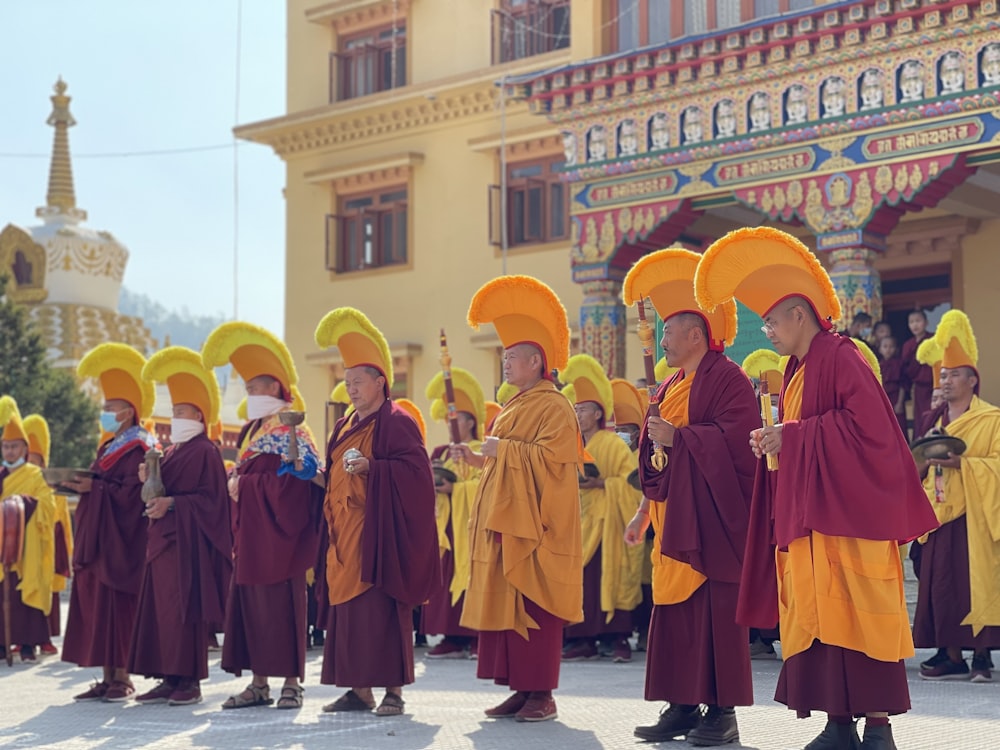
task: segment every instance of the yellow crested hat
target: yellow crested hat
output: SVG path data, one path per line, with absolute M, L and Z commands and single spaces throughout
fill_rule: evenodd
M 416 422 L 423 440 L 426 444 L 426 422 L 419 408 L 414 402 L 409 399 L 403 398 L 398 398 L 393 401 L 412 416 Z
M 236 414 L 238 419 L 244 422 L 248 420 L 248 406 L 247 397 L 243 397 L 243 398 L 238 405 L 236 410 Z
M 291 409 L 294 411 L 299 411 L 306 412 L 306 403 L 298 387 L 293 385 L 290 390 L 291 392 L 292 400 Z
M 210 440 L 214 442 L 218 442 L 222 440 L 224 435 L 224 426 L 221 420 L 217 420 L 208 426 L 207 434 Z
M 520 275 L 501 276 L 483 285 L 472 298 L 467 317 L 469 325 L 476 330 L 484 323 L 493 323 L 504 349 L 523 343 L 532 344 L 541 350 L 545 359 L 545 376 L 553 369 L 560 370 L 565 367 L 569 358 L 570 332 L 565 308 L 551 288 L 536 278 Z
M 499 387 L 496 392 L 496 401 L 502 406 L 512 399 L 519 391 L 517 387 L 505 381 Z
M 709 311 L 702 308 L 695 299 L 694 286 L 695 273 L 701 258 L 700 254 L 681 248 L 669 248 L 648 254 L 634 264 L 627 274 L 623 283 L 623 299 L 626 305 L 631 305 L 644 298 L 649 297 L 661 320 L 665 320 L 679 313 L 693 313 L 703 318 L 708 326 L 710 348 L 720 352 L 735 340 L 737 329 L 737 310 L 734 302 L 729 300 Z
M 591 356 L 586 354 L 579 354 L 570 357 L 565 367 L 559 370 L 559 379 L 568 386 L 572 386 L 573 400 L 574 404 L 589 402 L 594 402 L 603 410 L 605 420 L 609 421 L 614 413 L 614 395 L 610 380 L 599 362 Z
M 386 394 L 393 386 L 393 374 L 392 359 L 388 344 L 384 336 L 361 311 L 348 307 L 341 307 L 327 313 L 319 323 L 314 336 L 316 344 L 323 350 L 335 345 L 340 353 L 345 369 L 361 366 L 373 367 L 383 373 L 386 380 Z
M 859 350 L 867 363 L 871 368 L 873 372 L 880 384 L 882 383 L 882 378 L 881 367 L 877 357 L 873 350 L 865 344 L 860 342 L 856 344 L 858 349 Z
M 271 376 L 281 384 L 283 399 L 291 402 L 291 388 L 298 380 L 296 368 L 286 345 L 272 333 L 261 327 L 241 321 L 231 321 L 220 325 L 211 333 L 203 345 L 201 355 L 204 366 L 211 369 L 230 362 L 245 384 L 256 377 Z
M 841 306 L 831 280 L 817 258 L 800 240 L 785 232 L 768 226 L 736 230 L 719 239 L 706 250 L 699 263 L 695 278 L 695 296 L 702 309 L 711 310 L 735 298 L 763 318 L 782 300 L 795 296 L 805 297 L 811 303 L 822 327 L 829 330 L 842 316 Z
M 39 414 L 33 414 L 23 418 L 23 428 L 28 437 L 29 452 L 39 454 L 42 458 L 45 466 L 49 466 L 51 441 L 49 426 L 44 417 Z
M 350 405 L 351 401 L 347 391 L 346 380 L 338 382 L 329 395 L 329 402 Z
M 642 426 L 647 409 L 648 399 L 630 381 L 620 378 L 615 378 L 610 381 L 613 393 L 614 403 L 614 420 L 617 425 L 632 424 Z
M 656 363 L 654 367 L 654 373 L 657 383 L 662 383 L 668 380 L 677 372 L 679 368 L 669 366 L 665 357 L 661 357 Z
M 757 349 L 746 356 L 741 366 L 745 373 L 754 380 L 766 380 L 769 393 L 775 395 L 779 393 L 782 387 L 784 368 L 785 363 L 777 353 L 768 349 Z
M 502 409 L 502 406 L 498 403 L 494 401 L 485 401 L 486 418 L 483 430 L 484 436 L 487 432 L 487 430 L 492 424 Z
M 2 426 L 2 440 L 7 441 L 21 440 L 28 444 L 30 449 L 30 443 L 28 435 L 25 430 L 19 410 L 16 402 L 12 397 L 5 395 L 0 398 L 0 426 Z
M 917 362 L 931 366 L 933 379 L 933 388 L 940 388 L 940 371 L 942 367 L 943 351 L 940 342 L 936 335 L 927 338 L 919 344 L 916 353 Z
M 165 383 L 170 394 L 171 403 L 175 405 L 184 403 L 194 405 L 202 414 L 207 432 L 219 419 L 221 400 L 219 385 L 214 373 L 203 364 L 201 356 L 196 352 L 183 346 L 170 346 L 151 356 L 141 371 L 143 379 L 148 381 Z
M 482 435 L 487 423 L 486 403 L 481 385 L 470 372 L 462 368 L 451 367 L 451 375 L 457 411 L 470 413 L 476 420 L 478 436 Z M 426 397 L 431 400 L 430 415 L 434 421 L 445 421 L 448 417 L 445 391 L 444 374 L 438 371 L 428 384 L 425 390 Z
M 126 401 L 134 408 L 139 422 L 150 417 L 155 402 L 155 389 L 153 383 L 142 379 L 142 372 L 147 360 L 135 349 L 123 343 L 109 342 L 94 347 L 82 358 L 77 367 L 77 374 L 81 377 L 97 378 L 105 400 L 113 399 Z
M 954 309 L 943 314 L 934 336 L 941 350 L 941 368 L 951 369 L 965 366 L 976 369 L 978 364 L 978 345 L 968 316 L 962 310 Z

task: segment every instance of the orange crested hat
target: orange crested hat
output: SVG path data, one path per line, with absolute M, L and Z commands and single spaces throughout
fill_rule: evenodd
M 426 444 L 426 422 L 419 408 L 414 402 L 409 399 L 403 398 L 398 398 L 393 401 L 412 416 L 416 422 L 423 440 Z
M 559 370 L 559 380 L 568 386 L 562 390 L 576 404 L 591 402 L 596 403 L 603 411 L 605 420 L 609 421 L 614 412 L 614 396 L 611 382 L 600 363 L 592 356 L 585 354 L 580 354 L 570 357 L 565 367 Z
M 281 383 L 283 399 L 292 401 L 291 386 L 298 382 L 297 371 L 287 346 L 273 334 L 261 327 L 240 321 L 231 321 L 220 325 L 211 333 L 203 345 L 201 353 L 202 362 L 207 369 L 230 363 L 245 383 L 257 377 L 268 376 Z
M 28 436 L 29 452 L 39 454 L 42 458 L 45 466 L 49 466 L 51 441 L 49 426 L 44 417 L 39 414 L 33 414 L 23 418 L 23 427 Z
M 502 409 L 502 406 L 498 403 L 494 401 L 485 401 L 486 419 L 484 429 L 484 435 L 486 434 L 489 427 L 491 426 Z
M 155 389 L 152 382 L 143 380 L 142 371 L 147 361 L 136 349 L 123 343 L 109 342 L 94 347 L 82 358 L 77 367 L 77 374 L 81 377 L 97 378 L 105 400 L 124 400 L 133 407 L 140 422 L 151 416 L 155 399 Z
M 382 373 L 386 380 L 385 390 L 387 395 L 393 384 L 393 370 L 392 359 L 388 344 L 384 336 L 360 310 L 348 307 L 341 307 L 327 313 L 319 323 L 314 336 L 316 344 L 322 349 L 337 346 L 346 369 L 362 366 L 373 367 Z
M 783 360 L 776 352 L 768 349 L 757 349 L 749 354 L 743 361 L 741 366 L 745 373 L 752 379 L 766 381 L 769 392 L 774 395 L 778 394 L 782 388 L 784 369 L 787 359 Z
M 201 356 L 196 352 L 183 346 L 172 346 L 159 351 L 150 358 L 142 369 L 142 376 L 145 381 L 165 383 L 169 392 L 172 405 L 191 404 L 202 413 L 206 431 L 219 420 L 221 401 L 220 389 L 215 374 L 204 365 Z
M 470 372 L 462 368 L 451 367 L 451 375 L 456 411 L 470 413 L 476 420 L 478 436 L 482 436 L 483 431 L 488 423 L 488 418 L 485 399 L 481 385 Z M 436 421 L 444 421 L 448 419 L 448 410 L 446 399 L 444 376 L 443 372 L 437 372 L 425 389 L 425 396 L 431 400 L 430 417 Z
M 947 369 L 962 367 L 969 367 L 975 370 L 978 364 L 978 345 L 968 316 L 962 310 L 954 309 L 944 313 L 933 337 L 938 340 L 941 351 L 941 367 Z
M 763 318 L 782 300 L 795 296 L 804 297 L 811 303 L 822 328 L 829 329 L 842 317 L 841 305 L 829 276 L 815 255 L 800 240 L 785 232 L 768 226 L 735 230 L 713 243 L 702 256 L 695 278 L 695 295 L 702 308 L 710 310 L 735 298 Z
M 648 400 L 630 381 L 620 378 L 615 378 L 610 380 L 614 399 L 614 420 L 616 425 L 633 424 L 642 426 L 647 409 Z
M 916 351 L 916 358 L 919 362 L 930 366 L 932 370 L 933 380 L 933 388 L 940 388 L 940 373 L 942 366 L 943 354 L 943 350 L 935 332 L 935 336 L 930 337 L 921 342 Z
M 468 313 L 468 322 L 475 330 L 485 323 L 492 323 L 505 349 L 525 342 L 541 349 L 545 360 L 546 377 L 551 369 L 561 370 L 569 360 L 570 332 L 565 308 L 552 289 L 537 279 L 519 274 L 499 277 L 483 285 L 473 296 Z
M 648 254 L 634 264 L 627 274 L 623 283 L 623 299 L 626 305 L 631 305 L 640 300 L 649 297 L 660 318 L 664 320 L 681 313 L 693 313 L 704 319 L 708 328 L 710 348 L 720 352 L 735 340 L 737 329 L 737 312 L 735 303 L 730 300 L 707 311 L 696 300 L 694 290 L 695 273 L 702 255 L 683 248 L 668 248 Z
M 2 427 L 2 440 L 7 441 L 21 440 L 30 446 L 29 438 L 27 434 L 16 402 L 11 396 L 6 395 L 0 398 L 0 427 Z

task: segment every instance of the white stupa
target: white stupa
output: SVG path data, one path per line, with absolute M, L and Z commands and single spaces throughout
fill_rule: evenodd
M 118 308 L 119 293 L 129 255 L 128 251 L 110 232 L 94 230 L 82 225 L 88 215 L 76 205 L 67 129 L 76 124 L 69 110 L 70 97 L 65 94 L 67 86 L 60 78 L 55 85 L 52 98 L 53 110 L 47 122 L 55 129 L 46 205 L 35 210 L 43 225 L 25 228 L 9 223 L 0 233 L 0 267 L 11 276 L 6 290 L 13 300 L 27 306 L 37 329 L 44 339 L 52 365 L 63 368 L 74 368 L 85 353 L 98 344 L 108 341 L 117 341 L 132 345 L 146 355 L 156 344 L 140 319 L 120 314 Z

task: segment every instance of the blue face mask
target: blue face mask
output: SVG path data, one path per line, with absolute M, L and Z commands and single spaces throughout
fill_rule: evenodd
M 117 412 L 109 411 L 102 411 L 100 418 L 100 424 L 103 431 L 110 433 L 117 433 L 120 425 Z
M 3 467 L 11 471 L 25 464 L 26 459 L 22 457 L 17 460 L 13 462 L 9 462 L 3 459 L 2 463 Z

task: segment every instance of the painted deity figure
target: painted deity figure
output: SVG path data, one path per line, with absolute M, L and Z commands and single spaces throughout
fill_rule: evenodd
M 807 89 L 801 84 L 794 84 L 787 90 L 787 94 L 785 106 L 785 123 L 789 125 L 804 124 L 808 116 Z
M 648 149 L 651 151 L 663 150 L 668 148 L 670 144 L 670 136 L 668 119 L 666 114 L 662 112 L 656 112 L 649 118 L 648 125 Z
M 956 51 L 949 51 L 943 55 L 939 63 L 939 93 L 944 95 L 961 93 L 964 89 L 964 71 L 962 54 Z
M 828 78 L 823 82 L 821 98 L 823 109 L 822 117 L 827 118 L 842 117 L 846 111 L 846 84 L 843 78 L 834 76 Z
M 696 106 L 689 106 L 682 113 L 682 130 L 685 146 L 699 143 L 703 141 L 704 137 L 704 129 L 702 121 L 702 110 Z
M 901 65 L 899 71 L 899 77 L 900 103 L 910 103 L 922 100 L 924 95 L 923 65 L 917 60 L 908 60 Z
M 862 73 L 860 85 L 861 110 L 868 110 L 881 108 L 884 104 L 884 98 L 883 75 L 882 71 L 876 68 L 869 68 Z
M 723 99 L 717 103 L 715 115 L 715 138 L 725 138 L 734 136 L 736 133 L 737 120 L 735 110 L 735 102 L 731 99 Z
M 618 145 L 617 156 L 622 157 L 635 156 L 638 152 L 638 144 L 637 126 L 636 121 L 629 117 L 618 124 L 618 136 L 617 141 Z
M 757 91 L 751 97 L 748 109 L 749 112 L 748 117 L 750 124 L 750 132 L 760 132 L 771 128 L 770 96 L 765 92 Z
M 607 134 L 604 125 L 595 125 L 589 129 L 587 138 L 588 162 L 598 162 L 607 160 Z
M 576 135 L 568 130 L 561 133 L 564 156 L 564 160 L 565 166 L 571 166 L 576 164 L 577 156 L 577 144 Z
M 980 69 L 983 85 L 992 86 L 1000 85 L 1000 43 L 990 43 L 983 48 L 980 65 Z

